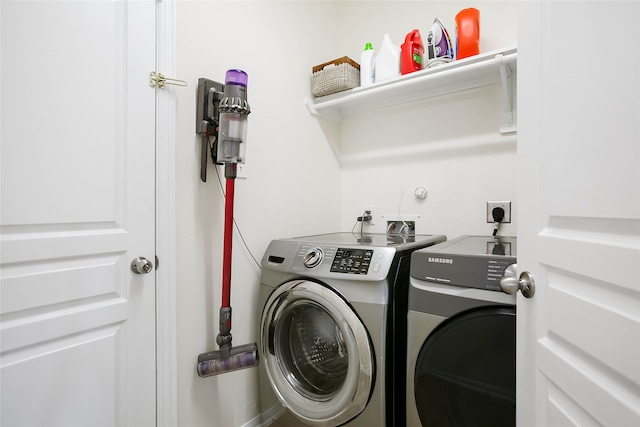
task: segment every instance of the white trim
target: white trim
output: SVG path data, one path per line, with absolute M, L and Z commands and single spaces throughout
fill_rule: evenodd
M 264 426 L 268 426 L 270 425 L 279 418 L 285 413 L 285 408 L 279 404 L 275 404 L 263 412 L 248 423 L 244 424 L 242 427 Z
M 241 425 L 241 427 L 263 427 L 268 425 L 270 424 L 267 424 L 263 423 L 261 415 L 258 415 L 246 423 Z
M 172 87 L 166 87 L 160 90 L 156 89 L 156 251 L 159 260 L 158 264 L 156 288 L 156 362 L 157 369 L 156 398 L 157 426 L 178 426 L 177 405 L 177 373 L 176 294 L 175 285 L 176 281 L 175 256 L 176 237 L 175 226 L 176 222 L 175 205 L 175 146 L 176 102 Z M 175 4 L 174 0 L 156 1 L 156 70 L 161 70 L 162 74 L 174 76 L 175 63 L 174 51 L 175 37 L 174 32 Z

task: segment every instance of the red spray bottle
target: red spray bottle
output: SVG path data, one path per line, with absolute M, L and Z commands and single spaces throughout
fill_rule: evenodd
M 422 70 L 423 66 L 424 47 L 418 30 L 416 29 L 407 34 L 405 41 L 401 47 L 401 74 L 407 74 L 416 71 Z

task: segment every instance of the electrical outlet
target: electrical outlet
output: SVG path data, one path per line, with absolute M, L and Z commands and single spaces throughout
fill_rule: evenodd
M 511 223 L 511 201 L 487 201 L 486 206 L 486 223 L 495 223 L 492 212 L 494 208 L 502 208 L 504 211 L 504 217 L 501 223 Z
M 371 216 L 371 220 L 364 223 L 366 225 L 372 226 L 376 224 L 375 223 L 376 218 L 374 214 L 374 211 L 375 205 L 364 205 L 363 210 L 368 211 L 370 211 L 369 215 Z

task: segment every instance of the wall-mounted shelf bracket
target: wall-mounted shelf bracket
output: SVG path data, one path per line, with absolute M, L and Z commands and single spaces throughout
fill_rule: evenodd
M 500 70 L 500 78 L 502 98 L 502 107 L 500 126 L 500 133 L 511 133 L 517 131 L 517 127 L 515 110 L 517 103 L 516 97 L 517 92 L 515 88 L 514 73 L 512 73 L 510 65 L 504 61 L 504 57 L 503 54 L 497 54 L 494 59 Z
M 338 123 L 342 121 L 342 115 L 339 111 L 333 110 L 329 110 L 325 111 L 321 114 L 316 110 L 315 105 L 312 99 L 308 97 L 304 97 L 304 101 L 309 113 L 314 117 L 327 119 L 333 122 L 337 122 Z

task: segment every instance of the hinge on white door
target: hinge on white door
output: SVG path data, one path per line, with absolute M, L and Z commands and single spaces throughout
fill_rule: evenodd
M 187 86 L 187 82 L 183 80 L 175 79 L 166 77 L 162 74 L 154 71 L 149 71 L 149 84 L 151 88 L 157 87 L 161 89 L 166 85 Z

